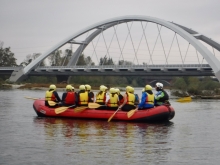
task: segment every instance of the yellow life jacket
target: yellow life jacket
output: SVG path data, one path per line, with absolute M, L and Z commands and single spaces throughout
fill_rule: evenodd
M 46 91 L 45 98 L 45 100 L 50 101 L 56 101 L 56 99 L 53 93 L 54 90 L 50 91 Z
M 96 97 L 96 103 L 105 103 L 105 97 L 106 93 L 104 92 L 101 93 L 103 94 L 97 94 Z
M 107 106 L 110 107 L 118 107 L 118 94 L 115 94 L 113 97 L 112 94 L 110 94 L 110 99 L 108 101 Z
M 148 94 L 147 92 L 147 96 L 145 102 L 146 104 L 150 104 L 154 105 L 154 94 Z
M 88 93 L 86 92 L 82 93 L 79 93 L 79 105 L 88 105 Z
M 135 95 L 131 93 L 128 93 L 127 91 L 127 103 L 125 104 L 134 105 L 135 99 Z

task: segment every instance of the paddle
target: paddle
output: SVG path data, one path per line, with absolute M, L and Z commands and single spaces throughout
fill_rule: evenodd
M 82 107 L 78 107 L 74 108 L 74 112 L 79 113 L 77 112 L 81 112 L 88 108 L 89 107 L 83 106 Z
M 53 101 L 48 101 L 48 104 L 51 106 L 56 106 L 54 105 L 59 104 Z
M 37 100 L 40 98 L 34 98 L 25 96 L 24 98 L 28 99 Z
M 101 106 L 105 106 L 107 105 L 102 105 L 95 103 L 88 103 L 88 107 L 92 109 L 97 108 L 99 108 Z
M 72 107 L 76 105 L 70 105 L 72 106 L 64 107 L 60 107 L 55 109 L 55 113 L 58 114 L 59 114 L 67 110 L 67 109 Z
M 138 108 L 134 109 L 133 109 L 128 112 L 127 113 L 127 117 L 129 118 L 134 115 L 134 114 L 137 110 Z
M 53 101 L 48 101 L 48 104 L 51 106 L 55 106 L 57 103 Z M 26 97 L 25 98 L 27 99 L 38 100 L 39 98 Z
M 114 116 L 120 109 L 119 108 L 114 112 L 113 116 L 112 114 L 108 120 L 109 123 Z

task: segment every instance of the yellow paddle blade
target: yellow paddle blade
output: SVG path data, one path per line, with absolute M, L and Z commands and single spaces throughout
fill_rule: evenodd
M 95 108 L 99 108 L 100 106 L 104 106 L 96 103 L 90 103 L 89 102 L 88 107 L 92 109 Z
M 184 97 L 177 100 L 175 101 L 180 102 L 188 102 L 192 101 L 192 99 L 189 95 L 189 97 Z
M 55 106 L 57 103 L 53 101 L 48 101 L 48 104 L 51 106 Z
M 129 118 L 134 115 L 134 114 L 136 111 L 136 109 L 132 109 L 134 110 L 129 110 L 131 111 L 127 112 L 127 117 Z
M 27 96 L 23 97 L 27 99 L 38 100 L 39 98 L 25 97 Z
M 82 107 L 78 107 L 74 108 L 74 112 L 77 112 L 75 113 L 81 112 L 88 108 L 89 107 L 84 106 Z
M 55 111 L 56 114 L 59 114 L 67 110 L 69 107 L 58 107 L 60 108 L 56 108 Z

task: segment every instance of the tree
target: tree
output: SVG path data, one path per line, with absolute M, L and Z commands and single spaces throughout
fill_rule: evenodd
M 66 49 L 64 53 L 64 56 L 62 58 L 62 65 L 65 66 L 66 66 L 71 58 L 73 53 L 72 50 L 68 49 Z
M 49 62 L 51 66 L 61 66 L 62 64 L 62 60 L 61 53 L 62 55 L 62 50 L 57 50 L 51 54 L 48 58 Z
M 81 57 L 80 55 L 76 65 L 86 65 L 86 63 L 85 59 L 84 54 L 81 54 Z
M 112 59 L 112 58 L 109 57 L 108 59 L 105 55 L 102 59 L 101 57 L 100 60 L 99 65 L 114 65 L 114 63 Z
M 187 91 L 192 94 L 199 94 L 198 91 L 200 84 L 201 84 L 198 78 L 196 77 L 186 77 L 187 79 L 186 83 L 187 81 Z
M 96 63 L 92 62 L 92 60 L 90 56 L 87 56 L 85 59 L 85 61 L 87 65 L 91 65 L 94 66 L 95 64 Z
M 17 60 L 14 56 L 14 52 L 13 54 L 10 50 L 10 47 L 6 48 L 3 48 L 3 43 L 0 43 L 1 47 L 0 48 L 0 65 L 1 67 L 10 66 L 17 66 L 16 61 Z
M 177 77 L 174 82 L 173 85 L 174 88 L 177 89 L 184 91 L 186 91 L 187 84 L 186 84 L 185 80 L 181 77 Z
M 118 65 L 133 65 L 133 63 L 129 61 L 121 60 L 118 62 Z
M 30 54 L 25 57 L 27 58 L 23 60 L 23 63 L 22 61 L 20 65 L 25 66 L 27 66 L 29 64 L 39 56 L 42 54 L 40 53 L 33 53 L 33 55 Z M 40 66 L 45 66 L 45 62 L 43 60 L 40 64 Z

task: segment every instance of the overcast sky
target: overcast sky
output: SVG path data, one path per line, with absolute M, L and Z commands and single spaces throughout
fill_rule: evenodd
M 43 53 L 64 39 L 86 27 L 101 21 L 112 18 L 129 15 L 138 15 L 149 16 L 175 22 L 179 24 L 193 29 L 207 36 L 220 43 L 220 0 L 0 0 L 0 41 L 4 41 L 4 47 L 10 47 L 15 56 L 19 65 L 28 54 L 39 53 Z

